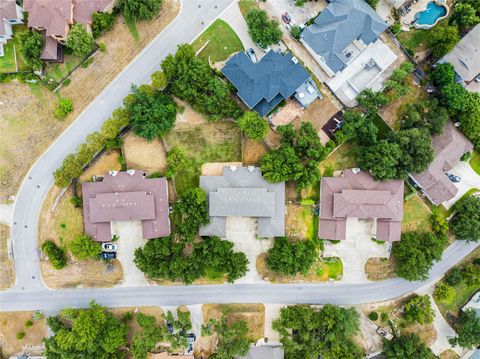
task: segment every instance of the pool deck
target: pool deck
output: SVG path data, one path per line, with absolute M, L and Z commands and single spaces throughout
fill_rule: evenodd
M 405 31 L 409 31 L 410 27 L 414 25 L 412 23 L 414 19 L 414 18 L 417 13 L 426 9 L 428 3 L 432 1 L 433 0 L 420 0 L 416 3 L 412 3 L 410 9 L 409 13 L 405 14 L 407 15 L 401 17 L 402 30 Z

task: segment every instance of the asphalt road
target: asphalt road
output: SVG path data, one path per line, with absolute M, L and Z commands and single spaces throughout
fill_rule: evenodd
M 15 203 L 11 234 L 16 274 L 16 289 L 27 291 L 39 290 L 45 288 L 40 276 L 39 253 L 37 246 L 37 225 L 42 203 L 53 182 L 53 173 L 61 164 L 66 155 L 75 151 L 78 146 L 83 142 L 87 135 L 100 129 L 103 122 L 109 118 L 114 109 L 122 106 L 122 100 L 129 92 L 131 84 L 141 84 L 150 82 L 150 75 L 159 69 L 160 62 L 170 53 L 174 53 L 179 44 L 190 42 L 231 4 L 234 0 L 182 0 L 179 14 L 167 28 L 135 58 L 132 62 L 78 117 L 48 149 L 37 161 L 30 170 L 20 188 Z
M 0 308 L 4 311 L 35 310 L 55 311 L 66 307 L 85 307 L 93 299 L 104 306 L 113 307 L 172 305 L 210 303 L 283 303 L 287 304 L 302 303 L 312 303 L 316 304 L 329 303 L 341 305 L 374 302 L 392 299 L 436 282 L 445 272 L 478 246 L 478 243 L 468 243 L 464 241 L 456 241 L 444 252 L 443 259 L 434 265 L 430 273 L 429 280 L 422 282 L 410 282 L 400 279 L 394 279 L 364 284 L 323 283 L 319 284 L 241 284 L 177 286 L 122 287 L 106 288 L 59 290 L 34 290 L 27 293 L 17 289 L 7 291 L 0 294 Z

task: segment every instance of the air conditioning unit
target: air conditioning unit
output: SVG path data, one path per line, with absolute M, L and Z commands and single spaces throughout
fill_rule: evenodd
M 298 64 L 298 60 L 294 55 L 291 59 L 291 60 L 294 64 Z
M 313 87 L 309 85 L 307 87 L 307 91 L 311 94 L 313 94 L 315 91 Z
M 301 93 L 298 93 L 299 98 L 302 99 L 305 97 L 304 93 L 300 92 Z

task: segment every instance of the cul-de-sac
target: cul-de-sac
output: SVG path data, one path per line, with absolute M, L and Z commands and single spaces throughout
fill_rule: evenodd
M 0 0 L 0 359 L 480 359 L 480 0 Z

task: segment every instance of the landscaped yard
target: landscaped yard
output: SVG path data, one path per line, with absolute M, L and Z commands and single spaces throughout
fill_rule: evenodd
M 202 164 L 210 162 L 241 162 L 242 158 L 241 149 L 241 137 L 240 130 L 235 122 L 231 121 L 221 121 L 213 123 L 208 123 L 197 125 L 193 127 L 174 130 L 164 137 L 164 141 L 167 151 L 176 146 L 184 151 L 188 159 L 188 166 L 177 174 L 174 179 L 176 191 L 180 195 L 189 189 L 198 187 Z
M 14 270 L 13 261 L 9 258 L 8 253 L 8 243 L 9 237 L 10 227 L 4 224 L 0 224 L 0 290 L 4 290 L 14 285 L 15 279 L 15 274 Z
M 73 68 L 81 63 L 84 57 L 71 54 L 64 54 L 64 63 L 54 63 L 47 65 L 46 70 L 46 76 L 47 80 L 51 79 L 58 82 L 64 78 Z
M 356 167 L 354 148 L 351 144 L 347 143 L 343 143 L 323 161 L 320 165 L 320 171 L 323 176 L 332 176 L 333 172 Z
M 217 19 L 201 36 L 194 41 L 192 45 L 196 52 L 200 49 L 208 42 L 206 46 L 198 55 L 198 57 L 213 62 L 225 61 L 231 54 L 245 50 L 239 38 L 232 28 L 223 20 Z
M 238 5 L 243 16 L 245 17 L 248 12 L 253 9 L 258 7 L 256 3 L 256 0 L 240 0 L 238 3 Z
M 305 206 L 297 204 L 286 204 L 286 236 L 291 238 L 300 239 L 316 239 L 318 226 L 318 217 L 314 213 L 314 205 L 305 205 Z
M 418 196 L 415 196 L 405 201 L 404 202 L 404 211 L 402 225 L 402 232 L 415 231 L 432 231 L 430 219 L 431 213 L 429 209 Z
M 410 31 L 403 31 L 398 34 L 397 38 L 407 50 L 411 50 L 414 53 L 416 53 L 427 50 L 427 42 L 429 34 L 432 34 L 427 30 L 415 29 L 411 28 Z
M 166 157 L 166 153 L 162 143 L 159 139 L 154 139 L 153 141 L 149 142 L 131 132 L 129 132 L 124 138 L 124 151 L 126 159 L 127 167 L 131 169 L 143 170 L 149 173 L 156 172 L 164 173 L 167 167 Z
M 25 63 L 20 53 L 20 43 L 17 35 L 16 34 L 27 30 L 27 27 L 24 25 L 14 25 L 13 28 L 13 32 L 14 34 L 13 39 L 9 40 L 7 44 L 3 45 L 4 52 L 4 56 L 0 58 L 0 72 L 16 72 L 14 49 L 15 49 L 18 66 L 18 71 L 26 71 L 30 69 Z

